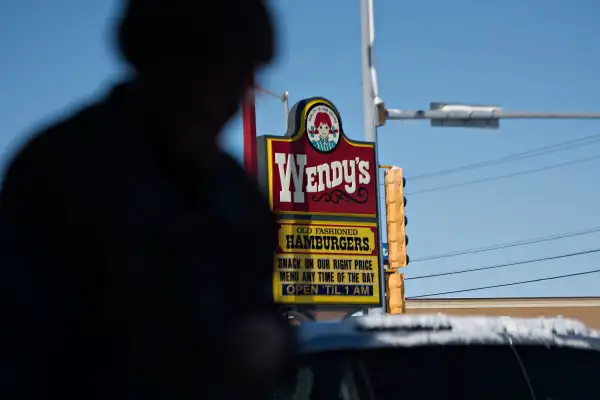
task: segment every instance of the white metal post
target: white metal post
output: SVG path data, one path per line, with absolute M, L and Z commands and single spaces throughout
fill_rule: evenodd
M 287 90 L 282 96 L 283 103 L 284 107 L 284 117 L 286 129 L 287 131 L 289 116 L 289 93 Z
M 362 75 L 363 102 L 364 112 L 364 135 L 365 141 L 372 142 L 376 142 L 376 130 L 374 110 L 373 85 L 371 74 L 371 64 L 370 60 L 371 54 L 371 17 L 370 13 L 372 0 L 360 0 L 361 33 L 362 43 L 361 42 Z
M 364 117 L 364 135 L 365 141 L 375 143 L 375 157 L 376 165 L 373 167 L 376 174 L 376 185 L 379 189 L 379 180 L 377 134 L 377 129 L 378 121 L 376 120 L 375 109 L 376 99 L 379 99 L 378 93 L 376 72 L 373 64 L 374 46 L 374 25 L 373 0 L 360 0 L 360 9 L 362 40 L 361 54 L 362 58 L 362 74 Z M 379 265 L 380 286 L 381 300 L 381 309 L 384 313 L 387 311 L 386 298 L 386 278 L 382 256 L 383 252 L 383 242 L 381 224 L 379 222 L 378 227 Z M 377 202 L 377 213 L 381 219 L 381 203 L 378 195 Z M 369 309 L 369 313 L 376 312 L 376 309 Z

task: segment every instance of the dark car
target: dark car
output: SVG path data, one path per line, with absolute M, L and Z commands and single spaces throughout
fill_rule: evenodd
M 484 400 L 499 399 L 600 399 L 600 334 L 576 321 L 565 319 L 525 319 L 502 317 L 451 317 L 440 315 L 417 316 L 375 316 L 351 318 L 337 322 L 322 322 L 304 324 L 297 327 L 301 343 L 300 354 L 301 361 L 294 377 L 283 384 L 274 398 L 299 400 L 326 399 L 361 400 L 444 399 Z

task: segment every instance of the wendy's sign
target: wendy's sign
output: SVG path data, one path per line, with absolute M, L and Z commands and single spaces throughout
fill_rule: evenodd
M 378 306 L 382 301 L 379 255 L 379 234 L 377 214 L 377 169 L 374 144 L 352 141 L 345 135 L 339 113 L 331 102 L 323 98 L 313 98 L 299 101 L 291 110 L 288 122 L 288 130 L 285 136 L 263 136 L 258 139 L 259 159 L 259 177 L 268 193 L 271 207 L 278 217 L 278 243 L 274 257 L 273 294 L 275 302 L 296 306 L 347 307 Z
M 291 110 L 288 123 L 288 130 L 285 136 L 264 136 L 259 138 L 260 165 L 259 172 L 267 187 L 272 210 L 277 214 L 346 216 L 351 217 L 377 217 L 377 186 L 376 179 L 377 169 L 374 144 L 350 140 L 344 133 L 341 118 L 335 106 L 329 101 L 323 98 L 312 98 L 298 102 Z

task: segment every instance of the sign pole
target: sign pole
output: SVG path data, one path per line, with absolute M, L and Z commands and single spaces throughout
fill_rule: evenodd
M 369 0 L 360 0 L 361 33 L 362 47 L 361 55 L 362 69 L 362 79 L 364 118 L 364 135 L 365 141 L 372 142 L 376 142 L 376 131 L 374 115 L 374 93 L 371 75 L 371 42 L 370 33 L 371 29 L 370 22 L 370 7 Z
M 256 121 L 255 103 L 254 76 L 252 75 L 249 79 L 247 84 L 248 92 L 242 107 L 243 129 L 244 142 L 243 146 L 243 156 L 244 166 L 248 173 L 254 177 L 256 177 L 257 169 L 257 144 Z
M 365 141 L 375 143 L 376 161 L 378 163 L 377 128 L 375 110 L 375 105 L 379 100 L 373 57 L 374 53 L 374 21 L 373 0 L 360 0 L 361 33 L 362 49 L 361 48 L 362 72 L 362 80 L 364 115 L 364 133 Z M 381 291 L 383 312 L 387 312 L 385 288 L 386 289 L 385 279 L 381 279 Z M 378 231 L 380 254 L 383 248 L 383 241 L 381 224 L 378 224 Z M 383 263 L 383 258 L 380 258 L 379 263 L 380 276 L 385 277 L 385 271 Z M 382 215 L 380 211 L 380 201 L 381 195 L 378 191 L 378 215 Z M 375 179 L 379 182 L 379 174 L 377 174 Z

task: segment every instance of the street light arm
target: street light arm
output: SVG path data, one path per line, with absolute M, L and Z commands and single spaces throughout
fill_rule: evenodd
M 437 120 L 483 120 L 506 119 L 600 119 L 600 113 L 576 113 L 554 112 L 533 112 L 511 111 L 498 110 L 482 111 L 455 110 L 451 111 L 439 110 L 412 110 L 386 109 L 387 119 L 392 120 L 416 120 L 420 119 Z
M 281 94 L 277 94 L 277 93 L 270 90 L 262 87 L 260 86 L 255 86 L 255 90 L 266 94 L 279 99 L 282 101 L 286 101 L 288 97 L 288 93 L 287 91 Z
M 284 119 L 286 130 L 287 128 L 288 121 L 289 115 L 289 92 L 287 91 L 281 94 L 278 94 L 270 90 L 257 85 L 254 86 L 254 91 L 261 92 L 271 96 L 277 98 L 283 102 L 284 110 Z

